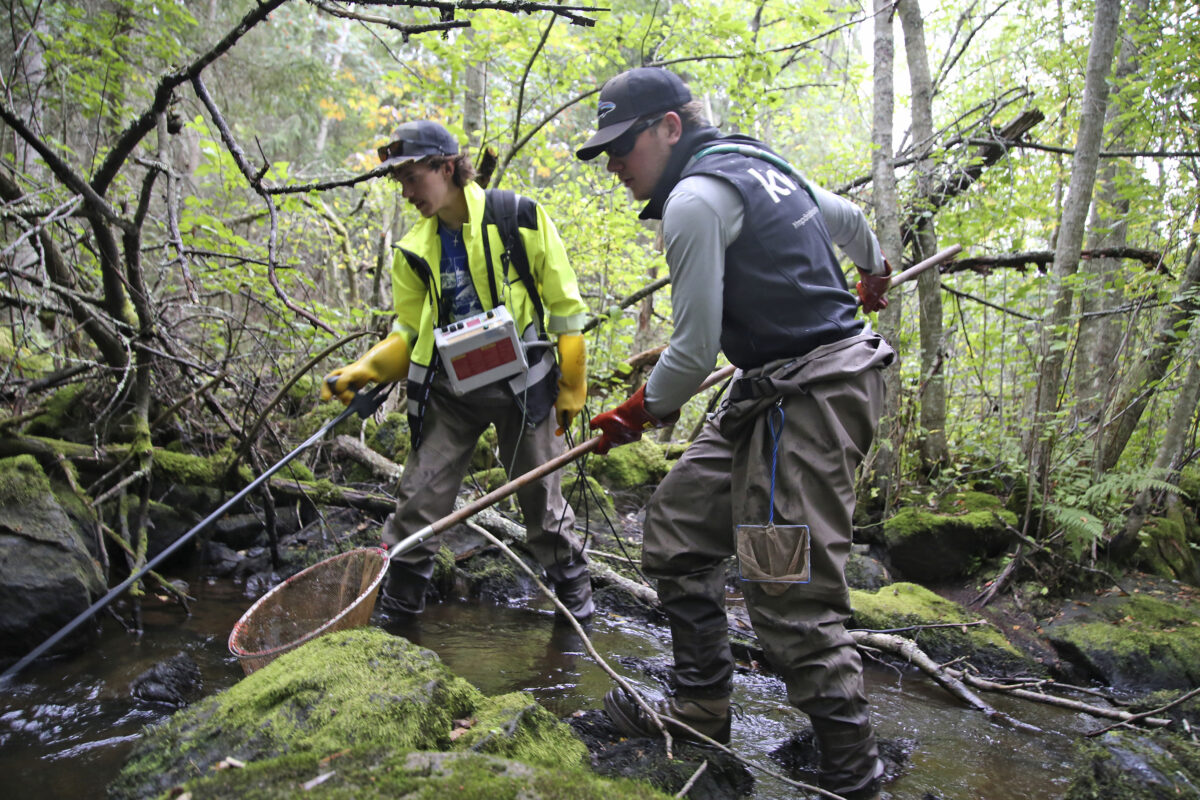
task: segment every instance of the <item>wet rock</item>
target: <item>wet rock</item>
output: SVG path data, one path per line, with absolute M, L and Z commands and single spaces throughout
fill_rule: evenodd
M 223 543 L 212 541 L 204 542 L 202 557 L 205 573 L 210 576 L 225 577 L 232 575 L 239 567 L 244 557 L 239 553 Z
M 676 794 L 704 763 L 708 764 L 686 795 L 691 800 L 727 800 L 748 795 L 754 787 L 754 779 L 748 768 L 733 757 L 718 749 L 673 740 L 673 760 L 666 759 L 665 744 L 662 739 L 626 738 L 614 727 L 604 711 L 592 708 L 573 717 L 568 722 L 589 750 L 594 770 L 603 776 L 634 778 L 646 781 L 666 793 Z
M 1065 800 L 1092 800 L 1096 798 L 1121 798 L 1125 800 L 1163 800 L 1167 798 L 1200 797 L 1200 752 L 1194 742 L 1172 733 L 1118 730 L 1107 733 L 1097 740 L 1085 742 L 1080 748 L 1081 764 L 1074 772 Z
M 375 628 L 361 628 L 323 636 L 282 656 L 225 691 L 205 699 L 146 730 L 117 779 L 107 789 L 114 800 L 190 793 L 198 797 L 294 798 L 308 786 L 354 798 L 451 797 L 593 798 L 600 800 L 667 798 L 635 783 L 597 778 L 586 765 L 586 749 L 567 727 L 522 692 L 489 698 L 449 671 L 434 653 Z
M 819 750 L 812 728 L 805 728 L 795 732 L 785 743 L 769 753 L 770 757 L 782 767 L 785 775 L 795 780 L 813 785 L 818 784 Z M 918 742 L 912 739 L 887 739 L 879 738 L 877 742 L 880 758 L 884 765 L 883 781 L 885 785 L 903 773 Z
M 137 676 L 130 684 L 130 694 L 139 699 L 182 707 L 198 698 L 202 691 L 202 677 L 199 667 L 193 659 L 185 653 L 179 653 L 169 659 L 159 663 Z
M 854 545 L 846 566 L 845 572 L 847 583 L 851 588 L 868 591 L 875 591 L 893 582 L 891 576 L 883 562 L 871 555 L 868 547 L 864 545 Z
M 46 640 L 85 609 L 107 589 L 100 567 L 89 549 L 88 540 L 94 538 L 94 519 L 89 522 L 85 510 L 65 496 L 60 501 L 43 469 L 31 455 L 0 459 L 0 631 L 0 658 L 19 658 Z M 90 629 L 83 625 L 74 635 L 66 638 L 63 650 L 85 645 Z
M 986 558 L 999 554 L 1009 540 L 1005 525 L 1016 525 L 1016 515 L 1003 508 L 998 498 L 978 492 L 965 492 L 945 497 L 934 510 L 913 506 L 905 507 L 885 522 L 883 528 L 888 560 L 895 574 L 905 580 L 925 583 L 947 581 L 972 574 Z
M 1119 690 L 1143 692 L 1149 690 L 1190 688 L 1200 684 L 1200 614 L 1183 605 L 1170 602 L 1165 595 L 1158 597 L 1136 594 L 1129 596 L 1110 595 L 1087 602 L 1076 602 L 1067 607 L 1063 614 L 1045 627 L 1046 636 L 1062 658 L 1073 665 L 1087 678 L 1094 679 Z

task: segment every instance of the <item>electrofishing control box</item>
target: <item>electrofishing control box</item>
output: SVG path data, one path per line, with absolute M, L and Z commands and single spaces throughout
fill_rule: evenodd
M 512 317 L 503 305 L 434 330 L 435 341 L 454 391 L 462 394 L 522 373 L 528 370 L 527 360 Z

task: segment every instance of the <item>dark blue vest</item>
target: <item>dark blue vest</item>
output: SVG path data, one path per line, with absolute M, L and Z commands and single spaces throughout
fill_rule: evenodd
M 746 370 L 774 360 L 801 355 L 819 346 L 853 336 L 863 329 L 853 294 L 848 289 L 824 221 L 813 199 L 802 185 L 765 160 L 733 153 L 709 155 L 685 165 L 680 178 L 702 173 L 725 180 L 738 191 L 745 206 L 741 235 L 726 249 L 721 346 L 730 363 Z

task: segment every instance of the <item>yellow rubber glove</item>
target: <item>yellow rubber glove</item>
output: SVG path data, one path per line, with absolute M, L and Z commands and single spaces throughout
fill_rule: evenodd
M 373 347 L 357 361 L 329 373 L 322 382 L 320 398 L 324 401 L 336 396 L 345 405 L 349 405 L 357 391 L 370 382 L 385 383 L 403 380 L 407 376 L 410 360 L 409 346 L 404 336 L 397 333 L 389 336 Z
M 586 347 L 584 338 L 580 333 L 561 334 L 558 339 L 558 348 L 561 376 L 558 382 L 559 392 L 555 403 L 556 417 L 559 426 L 556 431 L 556 435 L 562 435 L 576 415 L 582 410 L 587 395 Z

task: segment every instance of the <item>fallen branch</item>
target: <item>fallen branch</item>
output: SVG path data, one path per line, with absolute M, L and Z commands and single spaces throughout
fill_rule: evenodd
M 868 633 L 860 631 L 849 631 L 858 646 L 866 646 L 899 655 L 922 670 L 953 695 L 991 719 L 1001 722 L 1015 729 L 1037 733 L 1043 732 L 1040 728 L 1020 721 L 986 703 L 967 687 L 961 679 L 962 673 L 945 668 L 937 664 L 919 648 L 915 641 L 890 634 Z
M 1136 721 L 1144 721 L 1148 724 L 1159 726 L 1169 725 L 1171 721 L 1156 718 L 1151 715 L 1160 713 L 1185 702 L 1200 693 L 1200 687 L 1190 691 L 1171 702 L 1150 711 L 1125 715 L 1129 717 L 1115 724 L 1087 734 L 1088 738 L 1098 736 L 1119 726 L 1126 725 Z

